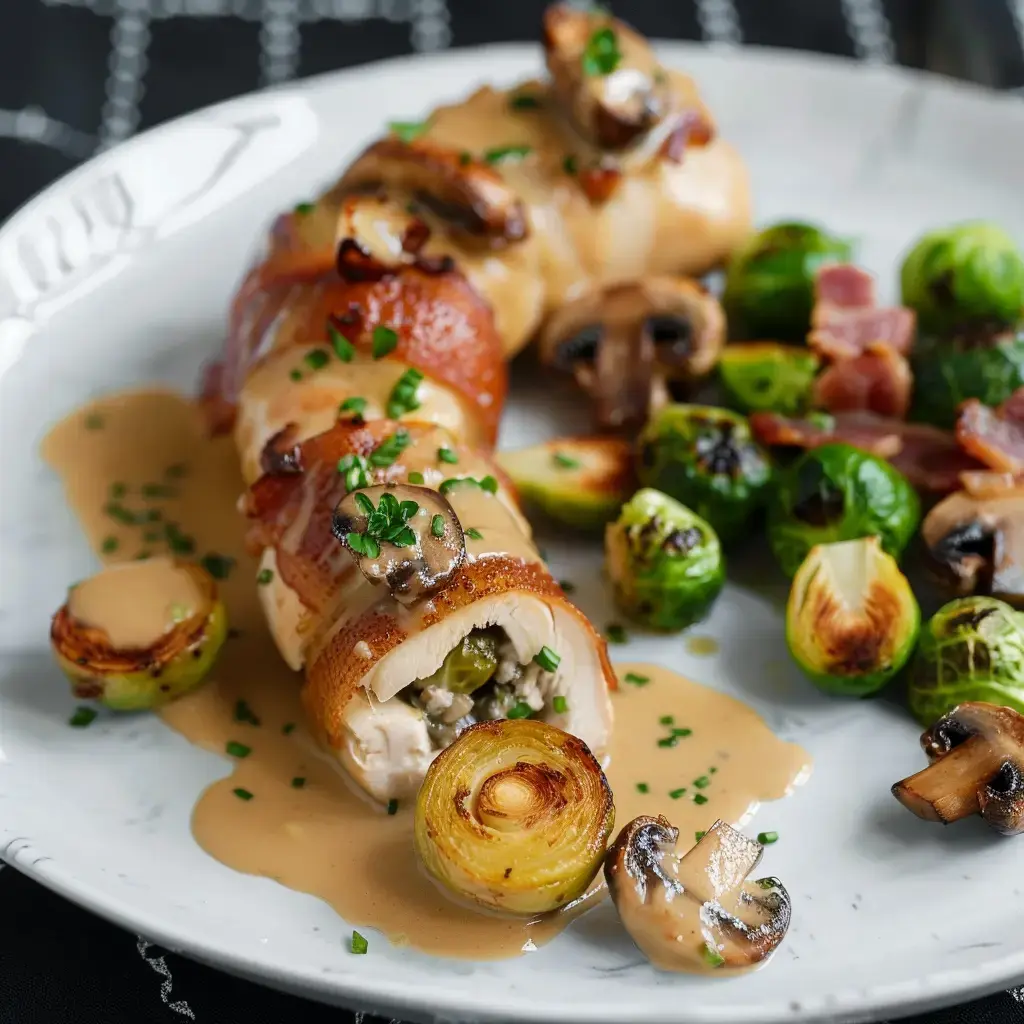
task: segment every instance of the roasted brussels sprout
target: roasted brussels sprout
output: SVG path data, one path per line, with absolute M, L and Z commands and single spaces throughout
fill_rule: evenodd
M 613 584 L 617 603 L 627 615 L 649 627 L 662 630 L 680 630 L 704 618 L 722 589 L 725 578 L 724 562 L 718 538 L 711 526 L 682 504 L 653 489 L 642 489 L 624 506 L 617 521 L 607 526 L 605 540 L 607 568 Z
M 916 311 L 921 328 L 928 333 L 946 334 L 980 324 L 1013 325 L 1019 320 L 1024 309 L 1024 260 L 1015 242 L 1003 229 L 989 222 L 977 221 L 943 227 L 925 234 L 907 255 L 901 270 L 902 302 Z
M 786 629 L 788 647 L 799 666 L 818 687 L 826 692 L 847 696 L 867 696 L 884 686 L 907 662 L 916 643 L 920 622 L 919 607 L 909 584 L 892 557 L 883 551 L 876 536 L 814 546 L 795 575 L 787 604 Z
M 817 270 L 826 263 L 842 263 L 852 260 L 853 248 L 849 241 L 831 236 L 819 227 L 803 223 L 785 222 L 768 227 L 754 235 L 732 260 L 727 272 L 723 302 L 729 322 L 730 336 L 738 338 L 770 338 L 793 342 L 803 341 L 808 333 L 814 301 L 814 281 Z
M 929 725 L 961 703 L 971 701 L 989 702 L 1024 712 L 1024 613 L 1016 611 L 1004 602 L 990 597 L 972 596 L 951 601 L 934 614 L 922 631 L 919 647 L 909 675 L 908 695 L 910 710 L 922 724 Z
M 642 485 L 655 488 L 682 502 L 708 522 L 725 544 L 737 537 L 766 499 L 774 472 L 766 452 L 753 440 L 748 422 L 744 417 L 724 409 L 695 405 L 674 404 L 666 406 L 652 418 L 639 437 L 638 477 Z
M 455 647 L 448 653 L 439 669 L 430 676 L 414 684 L 419 689 L 436 686 L 454 693 L 471 694 L 490 680 L 497 668 L 499 640 L 493 632 L 485 630 L 473 630 Z
M 917 494 L 907 480 L 887 462 L 846 444 L 833 443 L 808 451 L 782 473 L 769 506 L 769 540 L 776 558 L 786 575 L 793 576 L 814 545 L 877 535 L 885 551 L 898 560 L 916 531 L 920 517 L 920 504 Z
M 199 565 L 163 557 L 114 565 L 70 588 L 67 601 L 52 618 L 51 643 L 58 664 L 71 681 L 73 693 L 79 698 L 96 700 L 115 711 L 154 709 L 197 687 L 210 671 L 227 634 L 227 616 L 213 577 Z
M 509 475 L 523 499 L 540 510 L 552 520 L 580 530 L 598 530 L 615 517 L 623 502 L 636 490 L 631 446 L 623 439 L 603 436 L 556 439 L 524 449 L 499 454 L 499 463 Z
M 428 872 L 456 896 L 509 915 L 533 915 L 555 910 L 583 894 L 601 866 L 614 822 L 612 794 L 600 765 L 583 741 L 544 722 L 524 718 L 482 722 L 466 730 L 431 763 L 417 799 L 414 836 L 417 853 Z
M 797 417 L 806 411 L 810 401 L 812 386 L 821 361 L 813 351 L 771 342 L 730 343 L 723 350 L 718 366 L 720 380 L 730 402 L 743 412 L 767 411 Z
M 949 429 L 956 423 L 958 406 L 967 399 L 976 398 L 985 405 L 996 406 L 1007 400 L 1024 382 L 1024 331 L 1014 327 L 1001 330 L 983 328 L 950 336 L 924 338 L 915 346 L 911 361 L 914 378 L 914 389 L 910 418 Z

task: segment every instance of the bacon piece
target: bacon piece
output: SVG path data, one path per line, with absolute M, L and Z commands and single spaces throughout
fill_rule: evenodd
M 960 487 L 960 474 L 981 468 L 979 463 L 959 447 L 953 433 L 923 424 L 913 424 L 865 412 L 848 412 L 831 417 L 831 423 L 784 418 L 772 413 L 753 413 L 749 419 L 756 438 L 768 446 L 783 446 L 809 449 L 833 442 L 847 443 L 891 462 L 917 489 L 935 493 L 948 493 Z
M 879 307 L 875 305 L 874 280 L 864 271 L 848 263 L 823 267 L 818 273 L 815 282 L 816 302 L 812 315 L 812 329 L 808 336 L 808 345 L 828 359 L 849 359 L 860 355 L 873 343 L 885 344 L 901 354 L 909 352 L 915 337 L 916 317 L 913 311 L 904 307 Z
M 964 449 L 990 468 L 1002 473 L 1024 474 L 1024 389 L 1020 389 L 998 408 L 993 408 L 983 405 L 978 399 L 969 399 L 961 404 L 955 430 L 957 438 Z
M 905 418 L 909 406 L 912 384 L 912 375 L 907 360 L 889 345 L 874 341 L 861 355 L 838 361 L 824 371 L 815 382 L 813 390 L 813 404 L 832 413 L 856 411 L 865 411 L 899 419 Z

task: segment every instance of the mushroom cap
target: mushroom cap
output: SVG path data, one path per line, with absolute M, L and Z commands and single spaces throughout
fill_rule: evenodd
M 431 488 L 406 484 L 391 484 L 360 488 L 345 495 L 337 505 L 332 518 L 332 532 L 351 554 L 366 579 L 374 584 L 386 583 L 395 599 L 407 602 L 442 589 L 452 582 L 465 560 L 466 552 L 463 528 L 453 508 L 444 496 Z M 376 554 L 354 545 L 356 536 L 374 538 Z
M 605 877 L 620 917 L 638 946 L 655 965 L 666 970 L 702 971 L 710 967 L 745 967 L 765 959 L 777 948 L 788 928 L 791 915 L 791 898 L 775 878 L 747 881 L 760 860 L 764 849 L 719 819 L 687 854 L 680 857 L 675 851 L 679 833 L 664 817 L 639 817 L 624 827 L 605 858 Z

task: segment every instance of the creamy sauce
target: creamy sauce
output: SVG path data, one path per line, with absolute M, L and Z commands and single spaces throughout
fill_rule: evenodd
M 110 568 L 79 583 L 69 592 L 68 609 L 72 618 L 83 625 L 100 629 L 105 632 L 112 646 L 118 650 L 145 649 L 155 644 L 178 623 L 186 620 L 201 609 L 205 598 L 195 578 L 178 567 L 171 557 L 158 557 Z
M 573 915 L 604 895 L 601 876 L 581 906 L 535 923 L 486 916 L 454 904 L 423 876 L 413 851 L 411 806 L 403 804 L 390 816 L 349 789 L 335 765 L 318 750 L 301 718 L 298 675 L 288 670 L 275 651 L 258 599 L 257 564 L 245 551 L 235 503 L 243 485 L 231 439 L 203 440 L 199 412 L 183 399 L 162 391 L 117 395 L 77 412 L 55 428 L 44 443 L 44 456 L 62 478 L 68 498 L 95 549 L 109 560 L 130 559 L 138 552 L 165 553 L 167 535 L 192 539 L 195 556 L 213 556 L 230 569 L 219 583 L 234 630 L 207 685 L 162 710 L 163 721 L 198 745 L 222 755 L 229 741 L 252 747 L 250 756 L 230 761 L 231 772 L 200 795 L 191 823 L 197 842 L 212 856 L 238 871 L 270 877 L 293 889 L 318 895 L 354 926 L 380 929 L 390 940 L 437 954 L 481 959 L 516 955 L 529 943 L 540 945 L 568 924 Z M 753 710 L 740 702 L 654 666 L 619 665 L 620 688 L 613 698 L 617 723 L 608 770 L 619 827 L 638 815 L 664 813 L 683 833 L 708 828 L 717 817 L 735 823 L 745 820 L 761 801 L 782 797 L 807 772 L 807 753 L 775 737 Z M 110 516 L 111 492 L 128 511 L 154 509 L 159 517 L 125 524 Z M 483 516 L 483 496 L 474 496 L 464 512 L 471 523 Z M 162 497 L 145 502 L 142 489 L 155 481 L 166 482 Z M 111 536 L 119 540 L 116 552 L 103 542 Z

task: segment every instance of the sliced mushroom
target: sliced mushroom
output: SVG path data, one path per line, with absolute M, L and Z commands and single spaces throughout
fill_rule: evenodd
M 762 857 L 763 848 L 719 819 L 685 856 L 675 852 L 680 832 L 663 817 L 639 817 L 624 827 L 605 858 L 605 875 L 610 893 L 627 931 L 651 962 L 664 970 L 689 971 L 746 967 L 765 959 L 777 948 L 788 930 L 791 914 L 791 899 L 776 878 L 747 879 Z
M 303 473 L 301 446 L 299 442 L 299 425 L 294 422 L 290 422 L 267 440 L 260 454 L 260 466 L 263 473 L 269 475 L 297 475 Z
M 424 139 L 408 142 L 392 137 L 373 143 L 351 166 L 337 187 L 342 193 L 367 192 L 382 188 L 410 194 L 450 224 L 460 236 L 485 240 L 494 245 L 518 241 L 528 235 L 524 204 L 496 170 L 481 161 L 466 158 L 457 150 L 443 147 Z
M 595 400 L 595 418 L 599 427 L 614 429 L 643 425 L 651 411 L 667 401 L 670 383 L 690 381 L 708 374 L 714 366 L 725 337 L 725 319 L 719 302 L 696 282 L 686 278 L 660 276 L 592 291 L 561 308 L 546 323 L 540 337 L 541 360 L 547 365 L 572 372 L 578 384 Z
M 978 813 L 991 828 L 1007 836 L 1024 832 L 1024 717 L 1012 709 L 984 702 L 964 702 L 946 714 L 921 736 L 921 745 L 932 764 L 920 772 L 893 785 L 892 792 L 896 799 L 921 819 L 947 824 Z
M 410 602 L 447 586 L 461 567 L 466 553 L 463 529 L 453 508 L 441 494 L 429 488 L 410 485 L 380 485 L 363 488 L 349 493 L 338 503 L 332 518 L 332 533 L 348 550 L 366 579 L 375 584 L 385 583 L 398 601 Z
M 942 584 L 958 595 L 981 594 L 995 596 L 1019 607 L 1024 605 L 1024 484 L 1004 479 L 1001 486 L 976 486 L 974 493 L 965 490 L 954 493 L 935 506 L 923 521 L 922 535 L 928 550 L 933 571 Z
M 553 89 L 568 118 L 583 138 L 606 150 L 621 150 L 646 134 L 666 116 L 672 105 L 672 91 L 668 75 L 661 67 L 646 39 L 624 23 L 602 12 L 582 10 L 563 4 L 554 4 L 544 15 L 543 35 L 547 67 L 553 81 Z

